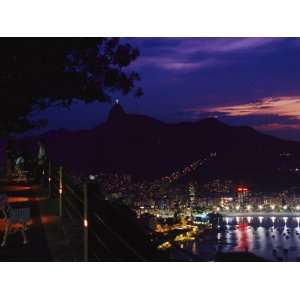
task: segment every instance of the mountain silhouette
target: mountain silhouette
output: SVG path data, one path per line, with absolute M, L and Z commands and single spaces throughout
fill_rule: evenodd
M 140 178 L 159 178 L 184 167 L 194 161 L 202 158 L 214 151 L 218 154 L 213 161 L 203 168 L 197 176 L 250 179 L 254 178 L 276 176 L 280 173 L 286 180 L 290 180 L 290 175 L 295 178 L 293 170 L 300 168 L 300 142 L 282 140 L 259 132 L 249 127 L 227 125 L 214 118 L 203 119 L 196 122 L 185 122 L 174 124 L 168 124 L 144 115 L 126 114 L 120 104 L 114 104 L 106 122 L 93 129 L 76 131 L 61 130 L 51 131 L 38 137 L 46 142 L 50 158 L 57 162 L 62 164 L 72 171 L 83 173 L 104 172 L 121 172 L 128 173 Z

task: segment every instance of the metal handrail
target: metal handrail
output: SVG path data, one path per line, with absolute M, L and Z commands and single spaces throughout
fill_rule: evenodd
M 83 260 L 88 262 L 88 229 L 89 225 L 88 214 L 88 206 L 87 186 L 85 183 L 83 186 L 83 193 L 81 197 L 78 193 L 73 189 L 69 183 L 70 182 L 66 183 L 66 178 L 71 179 L 70 175 L 67 178 L 65 170 L 64 173 L 62 167 L 57 167 L 51 162 L 49 162 L 48 178 L 49 188 L 49 197 L 51 197 L 52 189 L 53 187 L 57 194 L 58 191 L 59 201 L 59 216 L 63 218 L 63 210 L 65 210 L 69 218 L 75 221 L 74 216 L 76 211 L 76 218 L 79 222 L 83 228 L 83 239 L 84 249 Z M 143 256 L 138 253 L 131 245 L 108 225 L 104 221 L 98 214 L 94 213 L 93 214 L 96 218 L 105 228 L 107 230 L 136 257 L 142 261 L 146 261 Z M 89 227 L 89 230 L 96 238 L 97 243 L 108 253 L 112 253 L 111 252 L 105 242 L 99 237 L 99 233 Z M 81 213 L 79 208 L 74 203 L 71 199 L 76 199 L 77 203 L 83 206 L 83 210 Z M 65 203 L 74 211 L 72 211 L 62 204 Z M 71 197 L 67 197 L 68 194 Z

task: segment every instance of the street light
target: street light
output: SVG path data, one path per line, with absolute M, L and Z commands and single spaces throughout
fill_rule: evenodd
M 298 204 L 296 207 L 296 210 L 300 210 L 300 206 Z
M 283 208 L 285 210 L 289 207 L 286 205 L 284 205 Z
M 247 205 L 247 210 L 251 210 L 251 205 Z
M 273 211 L 275 209 L 275 205 L 272 205 L 270 206 Z
M 239 210 L 240 208 L 240 206 L 238 204 L 236 207 L 236 210 Z
M 261 205 L 260 204 L 258 208 L 261 210 L 263 209 L 263 206 Z

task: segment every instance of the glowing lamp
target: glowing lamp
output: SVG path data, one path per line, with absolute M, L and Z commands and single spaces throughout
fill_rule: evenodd
M 86 219 L 84 219 L 84 227 L 88 228 L 86 227 L 88 227 L 88 220 Z
M 93 179 L 94 181 L 96 177 L 95 176 L 95 175 L 90 174 L 89 176 L 89 180 L 93 181 Z

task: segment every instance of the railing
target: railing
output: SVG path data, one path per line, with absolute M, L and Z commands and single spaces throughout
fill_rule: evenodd
M 122 237 L 119 233 L 106 223 L 99 212 L 88 209 L 88 200 L 103 201 L 98 195 L 92 193 L 92 189 L 88 188 L 89 186 L 88 182 L 80 183 L 76 185 L 73 181 L 73 178 L 62 166 L 58 167 L 49 160 L 48 171 L 48 188 L 49 198 L 57 201 L 57 206 L 56 210 L 58 215 L 61 219 L 63 224 L 67 224 L 68 229 L 66 233 L 69 235 L 77 231 L 78 235 L 75 239 L 76 246 L 80 249 L 78 257 L 79 260 L 87 261 L 92 260 L 101 261 L 102 257 L 99 253 L 105 252 L 107 257 L 114 259 L 114 251 L 103 239 L 101 235 L 105 232 L 115 241 L 121 245 L 139 261 L 145 261 L 144 257 Z
M 64 170 L 62 166 L 58 167 L 49 160 L 48 169 L 48 195 L 50 199 L 57 200 L 57 213 L 65 227 L 66 233 L 69 235 L 75 235 L 76 248 L 82 248 L 82 253 L 76 253 L 79 260 L 88 261 L 88 208 L 87 185 L 85 182 L 80 186 L 76 187 L 72 181 L 72 177 Z

